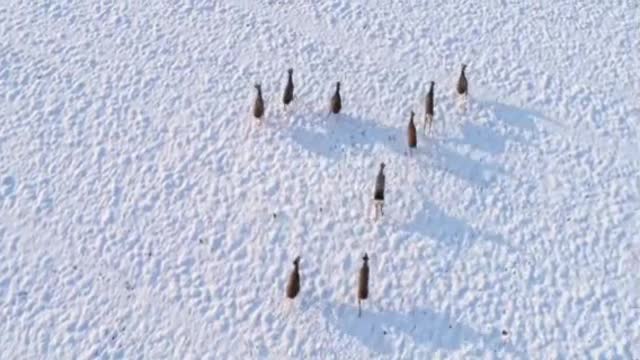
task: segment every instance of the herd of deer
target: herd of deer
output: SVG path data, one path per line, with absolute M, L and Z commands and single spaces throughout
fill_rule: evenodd
M 384 170 L 385 164 L 381 162 L 375 184 L 373 202 L 375 206 L 375 221 L 383 214 L 385 179 Z M 368 256 L 365 252 L 363 259 L 363 263 L 359 273 L 357 298 L 358 296 L 358 316 L 361 316 L 361 302 L 368 298 L 369 269 L 368 262 Z M 294 267 L 289 277 L 285 295 L 290 299 L 296 298 L 300 291 L 301 285 L 299 268 L 300 262 L 300 255 L 293 260 Z M 430 133 L 434 117 L 434 88 L 435 82 L 431 80 L 429 89 L 425 101 L 425 113 L 423 131 Z M 262 121 L 265 111 L 265 105 L 260 84 L 256 84 L 255 88 L 257 92 L 253 107 L 253 115 L 258 121 Z M 460 100 L 465 103 L 468 96 L 468 81 L 465 74 L 466 66 L 463 63 L 456 87 L 456 91 Z M 288 69 L 288 79 L 282 99 L 285 109 L 293 102 L 294 98 L 293 69 Z M 414 121 L 415 113 L 411 110 L 407 134 L 407 141 L 409 149 L 409 155 L 417 146 L 417 135 Z M 339 114 L 342 108 L 342 99 L 340 93 L 340 82 L 337 82 L 334 94 L 330 100 L 329 109 L 330 113 Z
M 434 88 L 435 82 L 431 80 L 429 90 L 426 96 L 425 107 L 424 130 L 431 130 L 434 117 Z M 254 85 L 257 92 L 253 107 L 253 116 L 261 123 L 265 114 L 265 103 L 263 98 L 261 85 L 258 83 Z M 293 102 L 294 98 L 293 69 L 287 69 L 288 78 L 282 99 L 285 109 Z M 468 82 L 465 73 L 466 65 L 462 63 L 461 72 L 456 87 L 456 91 L 461 99 L 465 102 L 468 95 Z M 341 113 L 342 105 L 342 99 L 340 93 L 340 81 L 335 84 L 335 91 L 330 100 L 329 112 L 335 114 Z M 415 135 L 415 126 L 413 122 L 414 113 L 412 110 L 410 120 L 408 142 L 410 147 L 417 147 L 417 139 Z

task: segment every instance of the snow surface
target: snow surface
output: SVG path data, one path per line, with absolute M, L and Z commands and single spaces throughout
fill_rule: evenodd
M 0 3 L 0 359 L 146 358 L 197 359 L 533 358 L 640 358 L 640 183 L 639 178 L 640 14 L 638 1 L 474 1 L 460 0 L 168 1 L 10 0 Z M 436 138 L 419 137 L 418 154 L 406 156 L 406 127 L 411 109 L 417 112 L 420 128 L 426 91 L 430 80 L 436 81 Z M 379 162 L 387 163 L 386 216 L 377 224 L 366 218 Z M 356 302 L 357 275 L 365 250 L 371 258 L 370 297 L 359 320 Z M 453 92 L 460 65 L 467 62 L 471 96 L 467 112 L 456 109 Z M 266 124 L 249 128 L 254 82 L 262 82 L 267 102 Z M 294 256 L 301 255 L 302 292 L 292 304 L 284 298 L 285 284 Z M 297 101 L 288 115 L 280 104 L 288 67 L 293 67 Z M 336 81 L 342 81 L 343 115 L 327 117 L 328 101 Z

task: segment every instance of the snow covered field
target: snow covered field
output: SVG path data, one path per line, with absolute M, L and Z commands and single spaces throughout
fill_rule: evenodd
M 367 359 L 371 358 L 538 359 L 568 358 L 640 359 L 640 171 L 638 131 L 640 124 L 640 4 L 636 1 L 315 0 L 311 1 L 187 0 L 129 1 L 90 0 L 10 1 L 0 3 L 0 359 Z M 412 109 L 421 128 L 426 90 L 430 80 L 436 81 L 435 137 L 418 136 L 418 154 L 406 156 L 406 126 Z M 387 189 L 384 219 L 376 224 L 366 217 L 379 162 L 386 162 Z M 357 273 L 365 250 L 371 258 L 370 297 L 358 319 L 356 297 Z M 461 62 L 468 64 L 471 98 L 467 112 L 457 111 L 453 93 Z M 249 129 L 255 82 L 261 82 L 267 101 L 266 125 Z M 302 292 L 292 304 L 284 298 L 287 277 L 296 255 L 301 255 Z M 280 103 L 288 67 L 295 68 L 296 102 L 288 115 Z M 336 81 L 342 81 L 343 114 L 327 117 L 328 101 Z

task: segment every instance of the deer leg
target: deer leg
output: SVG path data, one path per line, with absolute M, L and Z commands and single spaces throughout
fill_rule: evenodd
M 384 215 L 383 210 L 383 201 L 377 200 L 376 202 L 376 206 L 378 210 L 377 211 L 381 217 Z
M 460 111 L 465 112 L 467 107 L 467 98 L 468 94 L 466 93 L 462 94 L 461 93 L 458 97 L 458 104 Z
M 246 123 L 248 123 L 245 136 L 245 139 L 248 139 L 251 133 L 251 131 L 254 125 L 254 119 L 251 117 L 249 117 L 249 121 Z
M 361 317 L 361 301 L 362 300 L 358 299 L 358 317 Z
M 375 221 L 377 222 L 378 218 L 378 209 L 377 205 L 375 205 L 375 209 L 374 220 Z

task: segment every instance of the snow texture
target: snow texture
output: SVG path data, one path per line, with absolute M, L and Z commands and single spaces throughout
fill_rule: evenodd
M 84 0 L 29 1 L 7 0 L 0 3 L 0 359 L 257 359 L 480 358 L 513 359 L 640 359 L 640 175 L 638 131 L 640 120 L 640 14 L 638 1 L 372 0 L 257 1 L 243 0 L 106 1 Z M 407 156 L 406 129 L 411 109 L 416 112 L 418 129 L 422 129 L 424 98 L 430 80 L 436 81 L 434 137 L 419 135 L 417 152 Z M 371 197 L 379 163 L 386 162 L 385 216 L 377 223 L 370 220 Z M 370 254 L 370 294 L 357 318 L 357 278 L 363 252 Z M 296 255 L 301 255 L 302 291 L 294 301 L 285 300 L 286 281 Z M 462 63 L 466 63 L 471 95 L 465 112 L 456 105 L 454 87 Z M 267 108 L 263 126 L 252 126 L 251 109 L 257 81 L 262 84 Z M 281 102 L 288 67 L 293 67 L 297 98 L 286 113 Z M 336 116 L 327 113 L 336 80 L 342 82 L 343 113 Z

